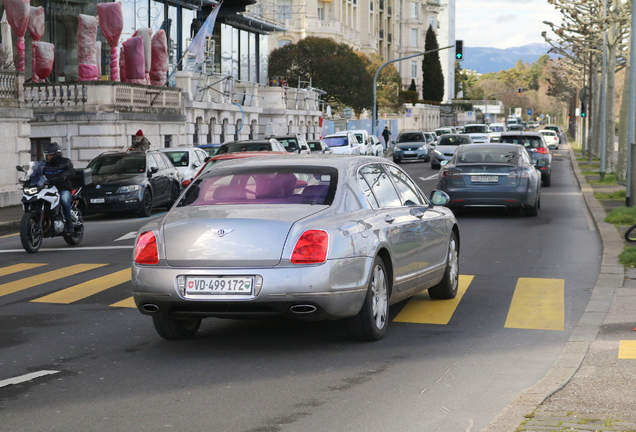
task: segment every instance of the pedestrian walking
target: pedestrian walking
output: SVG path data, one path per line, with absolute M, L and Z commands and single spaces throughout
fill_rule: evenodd
M 389 145 L 391 133 L 387 125 L 385 128 L 383 132 L 382 133 L 385 143 L 385 148 L 389 148 Z

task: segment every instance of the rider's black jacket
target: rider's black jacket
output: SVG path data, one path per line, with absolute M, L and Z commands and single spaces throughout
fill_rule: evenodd
M 71 180 L 75 175 L 75 172 L 73 168 L 73 164 L 71 160 L 60 155 L 55 155 L 50 161 L 46 162 L 43 172 L 45 176 L 50 183 L 58 188 L 58 190 L 67 190 L 71 191 L 73 188 Z

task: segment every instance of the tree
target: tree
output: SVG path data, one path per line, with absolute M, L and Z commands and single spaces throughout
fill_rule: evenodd
M 441 102 L 444 97 L 444 77 L 438 51 L 424 55 L 422 66 L 423 77 L 422 94 L 423 99 L 427 101 Z M 431 25 L 426 32 L 425 47 L 425 52 L 439 48 L 435 33 Z
M 293 83 L 300 81 L 311 82 L 313 87 L 321 89 L 328 93 L 323 98 L 337 110 L 346 106 L 350 106 L 358 113 L 365 109 L 371 109 L 373 102 L 372 88 L 373 76 L 367 69 L 367 63 L 349 47 L 345 44 L 339 44 L 330 39 L 314 37 L 308 37 L 295 44 L 288 44 L 271 52 L 269 59 L 269 76 L 278 78 Z
M 382 69 L 377 79 L 376 86 L 376 101 L 378 105 L 378 112 L 397 112 L 401 105 L 399 98 L 401 83 L 401 78 L 399 73 L 394 64 L 389 64 Z M 368 54 L 357 52 L 366 65 L 367 70 L 372 78 L 377 71 L 385 62 L 380 55 L 374 53 Z M 372 83 L 368 89 L 372 94 Z

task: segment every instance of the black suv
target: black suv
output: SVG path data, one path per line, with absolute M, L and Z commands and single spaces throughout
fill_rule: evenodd
M 541 133 L 534 132 L 508 131 L 501 134 L 499 143 L 505 143 L 520 144 L 524 146 L 530 155 L 537 169 L 541 172 L 542 180 L 542 186 L 549 187 L 551 182 L 551 167 L 552 155 Z
M 165 153 L 150 150 L 145 152 L 136 151 L 122 152 L 110 152 L 102 153 L 90 162 L 87 167 L 92 172 L 92 184 L 83 187 L 82 194 L 85 202 L 84 213 L 115 212 L 136 212 L 143 218 L 151 215 L 153 207 L 164 206 L 170 208 L 180 195 L 179 174 Z

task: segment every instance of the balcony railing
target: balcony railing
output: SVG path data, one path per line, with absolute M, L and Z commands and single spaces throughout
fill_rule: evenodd
M 0 107 L 11 108 L 19 107 L 22 97 L 23 92 L 22 85 L 24 81 L 24 75 L 14 70 L 0 70 Z
M 27 107 L 35 110 L 62 111 L 70 107 L 77 107 L 81 110 L 91 111 L 95 110 L 107 112 L 136 112 L 153 113 L 167 110 L 172 112 L 181 111 L 182 104 L 181 89 L 170 87 L 158 87 L 108 81 L 85 81 L 87 82 L 59 83 L 30 83 L 24 85 L 24 98 Z

